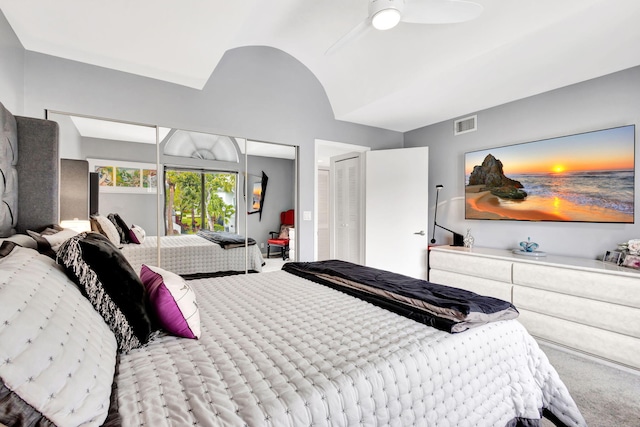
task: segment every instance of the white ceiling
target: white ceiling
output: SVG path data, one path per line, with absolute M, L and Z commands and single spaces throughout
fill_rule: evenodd
M 324 54 L 331 45 L 367 16 L 367 0 L 214 0 L 183 2 L 172 0 L 113 0 L 108 2 L 95 0 L 0 0 L 0 8 L 26 49 L 163 80 L 199 89 L 203 87 L 227 49 L 251 45 L 271 46 L 287 52 L 308 67 L 325 89 L 337 119 L 379 127 L 403 132 L 631 67 L 640 65 L 640 0 L 475 0 L 485 8 L 479 19 L 467 23 L 438 25 L 402 24 L 386 32 L 371 31 L 331 55 Z
M 152 144 L 156 145 L 156 140 L 162 141 L 171 130 L 170 128 L 158 127 L 158 135 L 156 135 L 156 126 L 148 126 L 94 118 L 77 116 L 69 116 L 80 136 L 85 137 L 119 141 Z

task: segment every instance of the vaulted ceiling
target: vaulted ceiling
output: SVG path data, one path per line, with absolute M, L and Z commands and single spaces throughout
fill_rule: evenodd
M 403 132 L 635 66 L 640 65 L 640 4 L 635 0 L 474 0 L 485 8 L 479 18 L 469 22 L 453 24 L 401 24 L 388 31 L 371 30 L 328 55 L 327 49 L 367 17 L 368 0 L 214 0 L 183 2 L 171 0 L 113 0 L 108 2 L 93 0 L 0 0 L 0 7 L 25 49 L 162 80 L 198 89 L 204 86 L 227 49 L 254 45 L 275 47 L 290 54 L 310 69 L 324 87 L 337 119 Z

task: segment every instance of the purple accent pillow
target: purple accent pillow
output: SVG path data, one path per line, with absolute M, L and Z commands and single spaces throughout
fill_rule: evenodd
M 141 227 L 134 224 L 133 224 L 131 228 L 129 230 L 129 240 L 133 243 L 137 244 L 141 244 L 145 241 L 146 234 L 145 230 Z
M 176 274 L 154 266 L 149 266 L 142 264 L 140 277 L 147 291 L 150 306 L 154 312 L 158 324 L 169 333 L 176 336 L 195 339 L 199 338 L 201 334 L 199 310 L 194 293 L 183 278 Z

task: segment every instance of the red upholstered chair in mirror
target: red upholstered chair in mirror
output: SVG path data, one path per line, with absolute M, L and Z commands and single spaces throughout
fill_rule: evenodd
M 294 227 L 294 210 L 292 209 L 280 213 L 280 221 L 281 223 L 279 232 L 273 231 L 269 232 L 271 238 L 268 239 L 267 244 L 267 258 L 269 258 L 271 247 L 279 247 L 281 250 L 281 255 L 283 260 L 288 259 L 289 247 L 289 229 Z

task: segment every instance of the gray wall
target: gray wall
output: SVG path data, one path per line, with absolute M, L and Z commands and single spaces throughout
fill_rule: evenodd
M 140 194 L 110 193 L 101 191 L 99 197 L 99 212 L 104 215 L 111 213 L 117 213 L 130 225 L 135 224 L 143 228 L 148 235 L 157 235 L 157 194 Z M 81 146 L 81 158 L 86 158 L 127 161 L 131 162 L 156 163 L 156 145 L 90 138 L 83 138 Z
M 321 139 L 369 146 L 375 149 L 402 147 L 402 133 L 343 122 L 336 121 L 323 88 L 306 67 L 284 52 L 269 47 L 245 47 L 227 51 L 202 91 L 142 77 L 31 52 L 25 52 L 25 115 L 43 118 L 44 110 L 48 109 L 190 130 L 235 136 L 299 146 L 300 178 L 299 195 L 300 211 L 314 211 L 313 185 L 314 181 L 314 139 Z M 300 259 L 307 261 L 313 259 L 313 221 L 301 221 L 299 225 Z
M 138 194 L 112 193 L 101 191 L 99 197 L 99 212 L 104 215 L 111 213 L 117 213 L 130 225 L 135 224 L 143 228 L 148 235 L 157 235 L 157 194 Z M 80 158 L 84 159 L 89 158 L 98 159 L 127 161 L 131 162 L 156 163 L 156 145 L 90 138 L 82 138 Z
M 82 141 L 80 152 L 80 158 L 91 158 L 115 160 L 135 162 L 156 163 L 156 146 L 153 144 L 140 143 L 84 137 Z
M 60 158 L 84 160 L 87 157 L 82 155 L 82 137 L 69 116 L 62 114 L 57 114 L 49 112 L 47 118 L 58 123 L 59 127 Z
M 155 194 L 140 194 L 110 193 L 100 192 L 99 199 L 99 213 L 106 216 L 110 213 L 118 213 L 125 222 L 130 226 L 134 224 L 142 227 L 148 236 L 157 235 L 157 228 L 156 209 L 157 199 Z
M 594 258 L 607 250 L 616 248 L 617 243 L 640 237 L 640 226 L 637 213 L 634 225 L 592 223 L 564 223 L 464 220 L 464 152 L 470 151 L 631 124 L 637 124 L 636 133 L 640 130 L 640 66 L 620 72 L 486 110 L 478 112 L 478 131 L 453 137 L 453 120 L 418 129 L 405 134 L 405 147 L 430 146 L 430 188 L 434 188 L 437 183 L 446 186 L 441 190 L 438 211 L 438 223 L 462 234 L 469 228 L 477 246 L 500 248 L 513 248 L 528 237 L 540 244 L 540 249 L 549 253 Z M 640 191 L 640 157 L 637 153 L 640 140 L 636 134 L 636 210 L 640 209 L 637 195 Z M 435 231 L 438 243 L 450 241 L 449 232 Z M 430 222 L 432 225 L 436 191 L 430 191 Z
M 22 115 L 24 108 L 24 66 L 25 62 L 24 57 L 25 52 L 13 30 L 9 25 L 4 15 L 0 12 L 0 102 L 10 111 L 15 115 Z

